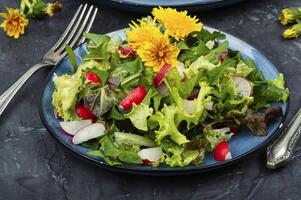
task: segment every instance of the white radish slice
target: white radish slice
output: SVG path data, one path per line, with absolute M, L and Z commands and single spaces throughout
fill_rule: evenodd
M 75 144 L 79 144 L 87 141 L 101 136 L 105 134 L 105 126 L 100 123 L 94 123 L 79 130 L 75 135 L 72 140 L 72 143 Z
M 160 160 L 161 156 L 162 156 L 163 152 L 161 147 L 153 147 L 155 148 L 150 148 L 142 149 L 142 150 L 138 152 L 138 156 L 146 163 L 150 162 L 152 163 Z
M 242 96 L 251 96 L 252 94 L 253 88 L 250 82 L 244 78 L 240 77 L 235 77 L 231 78 L 233 79 L 237 93 Z
M 231 152 L 228 152 L 225 157 L 225 160 L 229 160 L 232 159 L 232 155 Z
M 183 107 L 186 112 L 191 115 L 192 114 L 194 113 L 194 101 L 192 100 L 184 100 L 183 103 Z
M 211 100 L 209 103 L 208 101 L 205 105 L 206 110 L 211 111 L 213 111 L 213 103 Z
M 74 135 L 81 129 L 91 124 L 92 124 L 92 120 L 84 120 L 80 121 L 74 121 L 64 122 L 60 122 L 60 125 L 63 130 L 70 135 Z
M 179 64 L 177 68 L 179 74 L 181 79 L 182 79 L 185 77 L 184 70 L 185 72 L 185 68 L 184 63 L 180 62 L 179 62 Z
M 207 48 L 211 50 L 211 48 L 212 50 L 215 44 L 215 41 L 211 40 L 207 42 L 205 43 L 207 44 L 205 44 Z

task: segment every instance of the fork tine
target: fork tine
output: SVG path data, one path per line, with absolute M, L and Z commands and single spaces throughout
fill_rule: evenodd
M 87 27 L 84 32 L 89 32 L 92 26 L 98 11 L 98 8 L 96 8 L 92 17 Z M 78 43 L 77 45 L 79 45 L 83 43 L 84 43 L 84 42 L 86 38 L 83 36 L 82 37 Z
M 74 27 L 75 28 L 73 29 L 77 31 L 75 35 L 75 31 L 73 31 L 71 32 L 74 33 L 67 38 L 69 39 L 70 37 L 70 40 L 67 40 L 65 43 L 66 44 L 67 44 L 72 48 L 73 48 L 75 43 L 77 42 L 79 38 L 82 34 L 85 26 L 86 26 L 87 23 L 89 18 L 90 18 L 92 10 L 93 10 L 94 6 L 90 6 L 90 7 L 87 14 L 86 15 L 81 25 Z M 65 49 L 65 45 L 62 45 L 57 51 L 57 53 L 62 54 L 64 53 Z M 82 16 L 80 20 L 81 22 L 82 20 Z M 71 39 L 72 37 L 72 41 Z
M 88 21 L 91 15 L 93 8 L 93 6 L 92 6 L 89 11 L 81 27 L 80 28 L 80 29 L 72 42 L 71 42 L 70 46 L 73 48 L 76 43 L 80 37 L 81 37 L 85 27 L 89 21 Z M 91 18 L 90 21 L 91 22 L 92 20 L 92 24 L 95 18 Z M 97 11 L 97 8 L 96 9 Z
M 68 34 L 70 30 L 73 26 L 75 22 L 78 17 L 83 6 L 82 3 L 77 10 L 76 13 L 69 24 L 60 38 L 53 47 L 52 50 L 53 50 L 57 49 L 60 44 L 61 46 L 61 44 L 65 38 Z M 85 6 L 87 6 L 86 4 Z
M 80 26 L 80 24 L 82 20 L 85 16 L 84 15 L 87 8 L 87 3 L 82 10 L 80 14 L 80 15 L 76 21 L 77 21 L 74 26 L 73 26 L 68 34 L 68 36 L 67 38 L 64 42 L 63 41 L 61 45 L 57 47 L 58 48 L 54 50 L 59 52 L 61 52 L 64 47 L 65 49 L 65 44 L 69 44 L 72 39 L 76 33 L 77 30 Z

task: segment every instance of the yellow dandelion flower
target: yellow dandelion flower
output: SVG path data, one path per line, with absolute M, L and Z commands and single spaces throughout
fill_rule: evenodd
M 28 19 L 27 19 L 20 14 L 18 10 L 10 8 L 7 8 L 7 13 L 0 13 L 0 17 L 4 18 L 4 20 L 0 25 L 4 30 L 9 37 L 13 37 L 16 39 L 17 39 L 21 36 L 20 35 L 24 34 L 25 30 L 25 28 L 28 24 Z
M 160 28 L 156 26 L 156 22 L 154 21 L 149 17 L 144 19 L 138 20 L 139 24 L 135 23 L 137 22 L 132 21 L 132 24 L 128 25 L 130 26 L 130 29 L 127 29 L 125 32 L 127 36 L 127 40 L 129 44 L 134 51 L 137 51 L 140 46 L 142 46 L 143 43 L 147 41 L 152 41 L 154 37 L 157 37 L 161 35 Z
M 293 26 L 285 30 L 283 34 L 283 37 L 287 39 L 296 38 L 301 34 L 301 23 L 298 23 Z
M 164 8 L 160 7 L 158 8 L 154 8 L 152 12 L 152 15 L 161 23 L 162 23 L 171 36 L 173 37 L 177 40 L 181 40 L 185 38 L 188 34 L 194 31 L 199 31 L 202 29 L 203 25 L 195 16 L 191 18 L 188 14 L 187 16 L 187 11 L 182 11 L 180 12 L 175 9 L 169 8 Z
M 170 44 L 169 41 L 167 34 L 159 36 L 155 37 L 154 37 L 152 41 L 148 41 L 144 42 L 142 46 L 138 49 L 137 53 L 141 59 L 145 64 L 147 67 L 151 67 L 156 72 L 158 72 L 165 63 L 169 64 L 173 67 L 176 67 L 178 63 L 177 58 L 178 55 L 180 50 L 177 47 Z
M 300 10 L 297 8 L 286 8 L 281 11 L 281 15 L 279 16 L 279 20 L 282 25 L 286 25 L 294 22 L 299 19 L 300 19 L 300 14 L 301 16 Z
M 60 2 L 57 1 L 53 3 L 48 3 L 46 9 L 46 13 L 49 15 L 47 16 L 52 16 L 57 12 L 61 10 L 63 6 Z

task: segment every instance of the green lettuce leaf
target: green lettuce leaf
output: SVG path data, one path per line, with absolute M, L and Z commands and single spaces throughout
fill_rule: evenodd
M 88 32 L 84 33 L 83 32 L 84 37 L 89 40 L 87 47 L 90 51 L 93 49 L 95 49 L 101 45 L 105 43 L 109 42 L 110 38 L 109 36 L 105 35 L 90 33 L 86 33 Z
M 208 81 L 210 85 L 218 85 L 221 76 L 224 76 L 224 73 L 227 68 L 234 67 L 236 65 L 235 60 L 231 59 L 227 59 L 219 66 L 214 68 L 208 72 L 209 81 L 208 79 Z
M 153 111 L 153 109 L 149 107 L 150 106 L 144 103 L 140 103 L 139 105 L 133 104 L 131 112 L 130 112 L 126 114 L 125 115 L 126 118 L 130 119 L 134 127 L 135 127 L 140 130 L 145 131 L 149 130 L 148 129 L 147 122 L 147 118 L 152 115 Z
M 109 138 L 111 137 L 107 135 L 103 137 L 100 142 L 101 145 L 100 150 L 102 150 L 104 152 L 104 156 L 107 157 L 109 158 L 107 159 L 119 160 L 123 162 L 135 164 L 141 164 L 143 163 L 139 156 L 138 157 L 138 153 L 140 150 L 139 146 L 135 145 L 129 145 L 121 144 L 119 145 L 113 142 L 112 138 Z
M 123 114 L 118 111 L 115 106 L 113 106 L 109 114 L 108 118 L 110 119 L 121 120 L 125 120 L 126 118 Z
M 199 85 L 201 89 L 196 99 L 192 100 L 193 102 L 194 111 L 191 115 L 185 110 L 183 105 L 184 103 L 184 99 L 180 97 L 179 93 L 178 93 L 176 88 L 172 88 L 170 94 L 171 92 L 171 97 L 176 104 L 176 108 L 177 114 L 176 113 L 175 123 L 177 127 L 182 121 L 186 121 L 187 125 L 187 127 L 190 127 L 191 122 L 192 123 L 196 125 L 199 123 L 201 118 L 204 113 L 205 109 L 205 106 L 207 102 L 211 101 L 211 96 L 208 95 L 210 95 L 212 90 L 210 86 L 209 86 L 207 82 L 201 82 Z
M 261 84 L 258 84 L 254 85 L 254 90 L 253 88 L 254 93 L 253 95 L 255 99 L 254 101 L 256 105 L 255 106 L 256 110 L 261 108 L 270 106 L 269 102 L 276 101 L 280 101 L 284 102 L 288 99 L 289 93 L 288 89 L 286 87 L 285 89 L 285 84 L 283 74 L 279 74 L 278 78 L 274 80 L 263 81 Z
M 178 166 L 183 167 L 192 164 L 201 164 L 203 160 L 205 152 L 205 146 L 201 145 L 196 148 L 187 148 L 183 145 L 179 145 L 169 140 L 163 140 L 161 146 L 164 151 L 165 161 L 169 166 L 174 167 Z M 190 142 L 185 145 L 190 146 Z
M 76 61 L 76 57 L 74 52 L 71 47 L 67 44 L 66 43 L 65 48 L 67 53 L 70 61 L 70 63 L 73 68 L 73 72 L 75 72 L 78 66 Z
M 111 36 L 107 46 L 107 50 L 111 52 L 112 52 L 116 51 L 121 44 L 122 44 L 122 40 L 120 36 L 116 34 L 115 34 Z
M 249 76 L 252 72 L 256 70 L 256 68 L 251 64 L 248 65 L 247 63 L 253 62 L 250 60 L 246 61 L 246 62 L 241 59 L 240 60 L 237 65 L 236 68 L 235 74 L 233 75 L 238 76 L 245 77 L 245 78 Z
M 171 97 L 174 103 L 168 106 L 166 104 L 161 111 L 157 111 L 155 114 L 150 117 L 149 121 L 149 125 L 151 128 L 155 128 L 159 126 L 159 130 L 155 131 L 156 135 L 156 141 L 160 144 L 165 138 L 169 138 L 177 144 L 180 145 L 187 143 L 189 141 L 184 134 L 180 133 L 178 129 L 179 124 L 183 121 L 187 121 L 187 127 L 190 127 L 191 122 L 196 125 L 199 123 L 202 116 L 205 110 L 205 106 L 206 102 L 210 100 L 209 94 L 211 93 L 211 87 L 205 82 L 200 83 L 200 84 L 201 89 L 197 98 L 193 101 L 194 107 L 194 113 L 190 114 L 186 112 L 183 106 L 184 100 L 179 94 L 176 88 L 171 88 L 170 91 Z
M 191 95 L 192 92 L 195 86 L 198 85 L 199 77 L 198 75 L 195 75 L 188 79 L 182 81 L 177 69 L 172 69 L 166 74 L 165 78 L 165 82 L 169 88 L 173 88 L 176 87 L 178 92 L 179 93 L 181 97 L 186 98 Z
M 152 140 L 150 138 L 135 134 L 129 133 L 118 132 L 114 132 L 114 137 L 116 142 L 121 144 L 136 145 L 148 147 L 156 147 L 156 143 Z
M 77 102 L 77 96 L 78 94 L 81 90 L 82 83 L 81 79 L 75 76 L 65 74 L 63 75 L 58 77 L 54 77 L 53 79 L 55 87 L 55 90 L 52 96 L 52 105 L 53 105 L 55 109 L 63 119 L 67 121 L 71 120 L 75 120 L 77 119 L 77 115 L 75 113 L 75 105 Z
M 200 41 L 197 46 L 195 46 L 183 51 L 183 52 L 180 56 L 179 60 L 182 62 L 187 62 L 187 59 L 189 62 L 193 62 L 201 56 L 203 56 L 209 53 L 210 51 L 207 46 L 206 46 L 204 42 Z

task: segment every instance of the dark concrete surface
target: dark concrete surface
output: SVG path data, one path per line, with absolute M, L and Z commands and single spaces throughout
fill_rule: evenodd
M 59 200 L 68 199 L 72 200 L 133 199 L 141 200 L 148 199 L 220 199 L 224 200 L 245 199 L 278 199 L 297 200 L 301 199 L 301 146 L 297 146 L 293 161 L 287 166 L 276 171 L 271 171 L 265 168 L 266 159 L 264 150 L 254 154 L 234 165 L 207 173 L 178 177 L 150 177 L 138 176 L 115 173 L 101 169 L 82 161 L 68 151 L 47 133 L 41 122 L 38 111 L 39 99 L 43 83 L 49 70 L 45 69 L 37 73 L 16 96 L 6 111 L 0 118 L 0 200 L 20 199 L 25 200 L 36 200 L 40 199 Z M 301 5 L 301 0 L 251 0 L 234 6 L 203 12 L 196 13 L 205 24 L 228 32 L 243 39 L 257 48 L 269 58 L 284 74 L 291 93 L 288 121 L 301 104 L 301 96 L 301 39 L 287 41 L 281 38 L 281 32 L 285 29 L 276 21 L 280 11 L 283 7 Z M 77 6 L 84 1 L 68 0 L 62 0 L 64 8 L 57 16 L 40 21 L 32 21 L 27 30 L 27 34 L 17 41 L 9 38 L 0 30 L 0 94 L 4 91 L 30 67 L 40 61 L 43 55 L 59 37 L 72 17 Z M 92 31 L 100 33 L 105 33 L 125 27 L 134 18 L 141 17 L 141 15 L 99 6 L 99 13 Z M 14 7 L 20 2 L 16 0 L 0 0 L 0 11 L 4 11 L 4 6 Z

